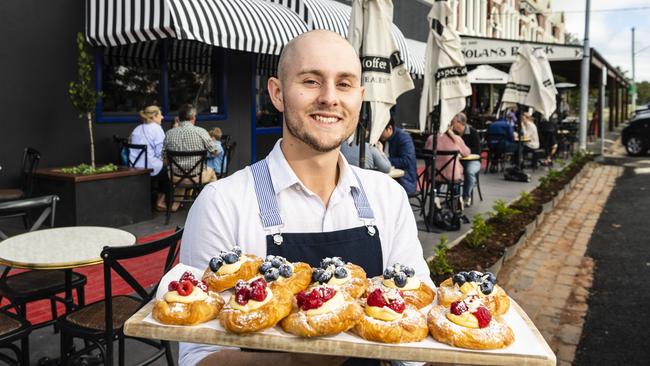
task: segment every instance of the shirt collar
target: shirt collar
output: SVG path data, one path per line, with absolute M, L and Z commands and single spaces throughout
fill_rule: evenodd
M 288 163 L 282 151 L 280 146 L 282 139 L 279 139 L 272 150 L 266 158 L 274 190 L 276 194 L 297 184 L 301 186 L 304 190 L 309 191 L 299 179 Z M 360 189 L 359 183 L 354 174 L 351 167 L 348 163 L 343 155 L 339 152 L 338 166 L 341 172 L 335 191 L 341 189 L 346 193 L 349 193 L 352 187 Z

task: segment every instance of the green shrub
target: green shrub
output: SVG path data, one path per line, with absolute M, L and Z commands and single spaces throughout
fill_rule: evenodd
M 519 210 L 511 208 L 506 205 L 505 201 L 498 199 L 500 200 L 496 200 L 492 208 L 493 208 L 494 212 L 490 214 L 495 220 L 503 222 L 507 220 L 513 216 L 522 213 Z
M 480 247 L 485 240 L 492 235 L 493 231 L 491 227 L 487 224 L 480 214 L 473 216 L 472 229 L 465 238 L 467 245 L 472 248 L 476 248 Z
M 526 208 L 530 207 L 534 202 L 534 199 L 532 195 L 527 191 L 522 191 L 519 198 L 517 202 L 520 207 Z
M 446 257 L 446 253 L 449 249 L 447 245 L 448 241 L 447 237 L 444 235 L 442 235 L 438 244 L 434 250 L 434 255 L 432 260 L 428 263 L 430 271 L 433 275 L 440 276 L 453 273 L 453 268 L 448 262 Z
M 68 168 L 61 168 L 62 173 L 73 174 L 90 175 L 91 174 L 112 172 L 118 170 L 117 166 L 111 163 L 100 167 L 93 167 L 87 164 L 80 164 L 80 165 Z

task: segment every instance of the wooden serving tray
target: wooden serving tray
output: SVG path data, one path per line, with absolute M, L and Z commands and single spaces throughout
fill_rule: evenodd
M 379 343 L 366 341 L 354 335 L 345 333 L 336 336 L 309 339 L 288 335 L 279 328 L 259 333 L 240 335 L 229 333 L 225 331 L 204 326 L 170 326 L 152 322 L 150 316 L 153 305 L 153 301 L 141 309 L 125 323 L 124 332 L 128 336 L 175 341 L 241 347 L 251 349 L 361 357 L 390 360 L 421 361 L 440 363 L 477 365 L 540 365 L 547 366 L 556 365 L 556 357 L 534 325 L 518 304 L 511 300 L 510 317 L 519 317 L 516 322 L 518 326 L 513 328 L 516 343 L 518 335 L 523 335 L 515 351 L 512 346 L 502 350 L 481 351 L 451 347 L 436 342 L 429 336 L 426 341 L 401 345 Z M 528 348 L 536 351 L 526 354 Z M 525 340 L 525 344 L 520 344 Z

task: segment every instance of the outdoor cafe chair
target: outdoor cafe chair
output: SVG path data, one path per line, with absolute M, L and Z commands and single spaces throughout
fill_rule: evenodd
M 55 322 L 57 317 L 56 301 L 64 301 L 56 295 L 65 292 L 65 274 L 64 270 L 47 271 L 31 270 L 9 275 L 12 267 L 8 265 L 0 276 L 0 299 L 7 298 L 10 304 L 3 306 L 0 310 L 12 308 L 25 318 L 27 314 L 27 304 L 32 302 L 46 299 L 50 300 L 52 319 L 48 321 L 38 324 L 38 326 L 44 326 Z M 54 227 L 56 202 L 60 199 L 55 195 L 46 196 L 30 198 L 0 203 L 0 218 L 5 218 L 26 215 L 32 210 L 43 209 L 41 214 L 29 231 L 38 230 L 48 217 L 50 217 L 50 226 Z M 83 306 L 85 299 L 84 287 L 87 281 L 86 276 L 73 271 L 71 284 L 77 295 L 79 305 Z M 0 230 L 0 240 L 8 237 Z
M 28 337 L 32 330 L 31 325 L 25 318 L 15 314 L 4 311 L 0 311 L 0 349 L 8 349 L 15 355 L 15 359 L 5 353 L 0 353 L 0 360 L 10 365 L 30 365 L 29 356 L 29 341 Z M 20 348 L 15 343 L 16 341 L 20 341 Z
M 186 152 L 166 150 L 165 154 L 167 161 L 167 167 L 170 177 L 168 186 L 166 219 L 165 224 L 169 224 L 172 202 L 177 201 L 183 203 L 193 202 L 203 187 L 210 182 L 203 182 L 202 172 L 207 168 L 207 150 L 193 151 Z M 176 192 L 178 188 L 184 189 L 182 194 Z
M 445 202 L 450 209 L 455 212 L 459 212 L 461 210 L 460 205 L 463 177 L 455 177 L 456 165 L 460 164 L 459 159 L 460 152 L 457 150 L 438 150 L 436 153 L 437 157 L 450 157 L 440 168 L 435 168 L 434 182 L 436 187 L 437 196 L 444 199 Z M 451 177 L 444 176 L 443 171 L 448 168 L 451 168 Z
M 126 143 L 122 146 L 126 150 L 127 154 L 126 166 L 129 167 L 135 168 L 137 163 L 142 159 L 144 159 L 144 168 L 148 168 L 147 145 L 141 144 L 137 144 Z M 131 156 L 130 152 L 135 152 L 136 154 L 135 159 L 131 160 Z
M 21 186 L 18 188 L 6 188 L 0 189 L 0 202 L 3 201 L 18 199 L 22 198 L 31 197 L 33 185 L 33 172 L 37 169 L 41 156 L 39 152 L 32 148 L 28 147 L 24 149 L 21 171 Z
M 59 318 L 57 324 L 61 333 L 61 364 L 64 365 L 81 355 L 89 355 L 95 350 L 99 350 L 104 365 L 113 365 L 114 357 L 114 341 L 118 340 L 118 361 L 120 366 L 125 365 L 125 344 L 124 323 L 141 308 L 154 298 L 158 285 L 164 274 L 171 269 L 178 255 L 183 228 L 177 227 L 173 234 L 152 242 L 123 247 L 105 247 L 102 251 L 104 282 L 104 299 L 77 309 Z M 139 365 L 146 365 L 165 355 L 168 365 L 175 365 L 169 341 L 156 341 L 147 339 L 127 337 L 159 349 Z M 140 270 L 134 260 L 146 258 L 149 266 L 155 265 L 152 261 L 156 255 L 164 255 L 165 259 L 153 283 L 144 283 L 143 275 L 150 272 Z M 74 337 L 83 339 L 88 343 L 83 349 L 76 351 L 72 348 Z M 126 283 L 127 289 L 135 292 L 126 295 L 120 290 L 122 281 Z
M 222 145 L 224 152 L 224 158 L 221 162 L 220 173 L 217 173 L 218 180 L 219 179 L 223 178 L 229 175 L 230 165 L 231 160 L 233 156 L 237 143 L 230 135 L 223 135 L 221 139 Z
M 123 166 L 127 165 L 128 159 L 128 154 L 129 156 L 128 150 L 125 149 L 125 145 L 129 143 L 129 139 L 121 137 L 118 135 L 113 135 L 113 141 L 115 148 L 116 153 L 116 157 L 115 164 L 119 166 Z

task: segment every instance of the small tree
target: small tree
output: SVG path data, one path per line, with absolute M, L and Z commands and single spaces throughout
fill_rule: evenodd
M 77 33 L 78 59 L 78 80 L 75 82 L 70 82 L 68 91 L 70 100 L 79 113 L 79 117 L 87 119 L 90 138 L 91 166 L 95 170 L 95 160 L 94 141 L 92 119 L 93 121 L 93 112 L 97 101 L 100 95 L 91 84 L 92 61 L 85 49 L 85 40 L 82 32 Z

